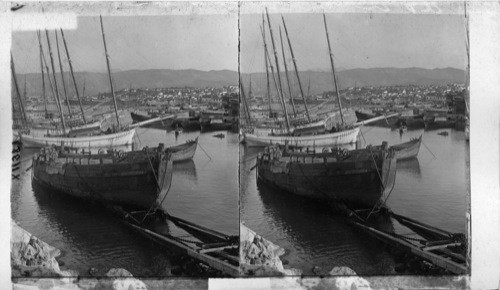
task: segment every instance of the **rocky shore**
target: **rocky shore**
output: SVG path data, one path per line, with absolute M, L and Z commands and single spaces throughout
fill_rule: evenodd
M 300 270 L 291 268 L 285 268 L 280 257 L 285 254 L 285 249 L 271 242 L 260 236 L 242 224 L 240 225 L 240 258 L 242 273 L 247 276 L 301 276 L 302 272 Z M 357 276 L 357 273 L 348 267 L 333 267 L 330 271 L 326 271 L 316 266 L 312 271 L 319 277 L 312 279 L 300 279 L 298 283 L 304 286 L 318 285 L 318 283 L 324 286 L 328 285 L 328 289 L 370 289 L 370 283 L 364 278 Z M 323 279 L 317 279 L 320 277 L 326 277 Z
M 243 275 L 252 276 L 282 276 L 301 275 L 301 271 L 296 269 L 285 269 L 282 261 L 279 257 L 285 254 L 285 250 L 281 246 L 276 245 L 260 236 L 242 224 L 240 226 L 240 265 Z
M 76 271 L 72 270 L 62 270 L 56 258 L 61 254 L 60 250 L 50 245 L 39 239 L 20 227 L 13 221 L 11 221 L 11 273 L 13 289 L 147 289 L 145 283 L 133 277 L 131 273 L 124 269 L 116 268 L 110 269 L 103 278 L 90 278 L 81 279 Z

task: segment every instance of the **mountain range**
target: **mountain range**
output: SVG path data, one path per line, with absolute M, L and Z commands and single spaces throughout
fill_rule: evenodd
M 131 70 L 112 73 L 114 87 L 116 91 L 128 88 L 155 88 L 178 87 L 219 87 L 233 85 L 238 85 L 238 72 L 229 70 L 203 71 L 190 69 L 186 70 L 153 69 L 149 70 Z M 349 69 L 338 72 L 339 87 L 343 89 L 347 87 L 413 85 L 442 85 L 465 82 L 465 71 L 453 68 L 428 69 L 418 68 L 369 68 L 367 69 Z M 299 73 L 303 89 L 306 95 L 310 86 L 310 94 L 317 94 L 333 90 L 332 74 L 328 72 L 312 71 L 304 71 Z M 106 93 L 110 91 L 108 75 L 104 73 L 76 72 L 75 77 L 81 95 L 84 81 L 85 83 L 85 95 L 92 95 L 100 93 Z M 36 73 L 19 74 L 17 79 L 20 91 L 24 93 L 24 81 L 26 77 L 27 96 L 41 95 L 42 87 L 41 74 Z M 266 78 L 265 73 L 241 74 L 245 90 L 249 89 L 250 76 L 252 81 L 252 93 L 261 95 L 266 89 Z M 69 74 L 65 73 L 66 88 L 68 88 L 70 97 L 75 95 L 74 86 Z M 292 90 L 299 91 L 294 72 L 289 72 Z M 58 74 L 58 86 L 60 95 L 64 95 L 62 85 Z M 50 86 L 46 80 L 46 92 L 50 95 Z M 285 73 L 281 73 L 282 81 L 286 87 Z M 271 88 L 274 93 L 274 84 L 271 77 Z

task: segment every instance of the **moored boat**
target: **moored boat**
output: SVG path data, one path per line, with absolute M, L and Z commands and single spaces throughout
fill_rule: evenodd
M 100 135 L 80 136 L 76 137 L 58 136 L 38 136 L 31 134 L 19 134 L 23 143 L 26 148 L 41 148 L 41 147 L 54 145 L 59 146 L 66 146 L 76 148 L 93 148 L 102 147 L 106 148 L 114 146 L 132 145 L 133 139 L 135 133 L 135 129 L 130 129 L 128 130 L 122 131 L 115 133 L 106 134 L 102 133 Z
M 400 160 L 408 159 L 417 157 L 421 144 L 422 140 L 422 136 L 421 134 L 419 138 L 412 138 L 410 141 L 392 146 L 390 148 L 394 150 L 395 154 L 395 158 L 399 161 Z
M 312 152 L 303 150 L 294 152 L 285 147 L 275 146 L 266 147 L 265 151 L 257 157 L 257 173 L 259 179 L 269 184 L 291 193 L 320 200 L 337 201 L 360 206 L 373 206 L 379 203 L 382 196 L 387 194 L 392 190 L 395 181 L 396 161 L 393 150 L 389 149 L 385 141 L 381 146 L 349 151 L 340 149 L 325 150 L 321 153 Z
M 168 151 L 171 152 L 173 162 L 181 162 L 190 160 L 194 157 L 198 143 L 198 136 L 196 139 L 187 141 L 185 144 L 183 144 L 172 147 L 167 148 Z
M 160 144 L 154 152 L 141 150 L 124 153 L 115 151 L 104 154 L 80 154 L 64 152 L 53 147 L 44 147 L 33 159 L 32 182 L 37 182 L 60 193 L 80 198 L 139 209 L 147 209 L 157 204 L 159 195 L 165 195 L 170 187 L 173 166 L 171 155 L 164 150 L 163 144 Z
M 344 144 L 351 144 L 357 142 L 357 136 L 359 132 L 359 128 L 355 127 L 355 128 L 344 130 L 337 132 L 327 133 L 315 135 L 298 136 L 288 135 L 275 135 L 271 133 L 259 135 L 252 133 L 243 132 L 245 143 L 250 147 L 263 147 L 275 144 L 285 145 L 286 143 L 295 146 L 309 147 L 320 146 L 318 147 L 327 146 L 334 146 Z

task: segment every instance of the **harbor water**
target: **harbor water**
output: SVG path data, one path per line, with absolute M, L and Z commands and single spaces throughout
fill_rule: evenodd
M 375 239 L 349 225 L 333 213 L 333 209 L 324 203 L 296 196 L 267 186 L 256 181 L 255 158 L 262 149 L 240 146 L 240 204 L 241 220 L 248 227 L 272 242 L 286 249 L 286 253 L 282 258 L 289 267 L 299 269 L 306 275 L 329 272 L 334 266 L 347 266 L 360 275 L 375 275 L 396 274 L 394 269 L 397 263 L 395 254 Z M 417 159 L 397 162 L 396 184 L 387 202 L 388 207 L 394 212 L 454 233 L 466 233 L 466 213 L 470 198 L 468 194 L 469 183 L 468 170 L 469 147 L 463 132 L 448 129 L 437 131 L 408 131 L 403 134 L 386 128 L 372 127 L 362 127 L 356 146 L 363 149 L 368 144 L 379 145 L 385 140 L 391 145 L 406 142 L 422 135 L 422 145 Z M 395 226 L 389 223 L 377 226 L 389 228 Z M 441 131 L 449 132 L 447 136 L 437 135 Z
M 49 244 L 61 250 L 62 254 L 58 260 L 62 262 L 63 267 L 76 270 L 83 276 L 88 276 L 90 267 L 98 270 L 97 275 L 103 275 L 111 268 L 125 268 L 135 276 L 141 277 L 170 275 L 168 270 L 176 266 L 176 257 L 172 253 L 132 231 L 113 216 L 105 212 L 102 207 L 76 199 L 55 194 L 44 188 L 32 188 L 30 167 L 32 157 L 38 150 L 24 149 L 22 153 L 23 166 L 21 180 L 12 182 L 11 200 L 12 218 L 23 228 Z M 182 144 L 199 136 L 199 145 L 192 161 L 175 164 L 172 180 L 172 186 L 162 207 L 170 214 L 229 235 L 239 235 L 238 188 L 238 134 L 222 132 L 226 138 L 215 138 L 214 135 L 221 132 L 201 133 L 197 132 L 183 133 L 176 139 L 173 132 L 155 129 L 137 128 L 134 140 L 134 148 L 139 149 L 145 146 L 154 147 L 163 142 L 166 147 Z

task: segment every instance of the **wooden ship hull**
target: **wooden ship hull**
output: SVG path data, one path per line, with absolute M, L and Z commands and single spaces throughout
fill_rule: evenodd
M 65 146 L 75 148 L 93 148 L 102 147 L 106 148 L 108 147 L 128 145 L 132 144 L 135 131 L 135 129 L 115 133 L 89 136 L 71 137 L 43 136 L 38 136 L 31 134 L 20 134 L 20 137 L 23 143 L 26 148 L 40 148 L 46 146 Z
M 425 128 L 425 122 L 423 118 L 423 115 L 416 115 L 418 116 L 406 117 L 402 117 L 398 118 L 395 124 L 392 128 L 393 129 L 397 129 L 403 126 L 406 126 L 408 130 L 412 130 L 423 129 Z
M 30 128 L 30 132 L 32 136 L 58 135 L 61 135 L 63 132 L 62 128 L 57 128 L 54 126 L 35 126 Z M 66 128 L 64 134 L 74 134 L 78 132 L 92 131 L 96 131 L 101 129 L 101 121 L 96 121 L 85 124 L 68 128 Z
M 171 157 L 174 163 L 175 162 L 182 162 L 190 160 L 192 160 L 195 154 L 197 148 L 198 142 L 198 137 L 194 140 L 192 140 L 180 145 L 172 147 L 169 147 L 167 150 L 171 153 Z
M 416 158 L 419 152 L 422 140 L 422 135 L 418 138 L 412 139 L 411 141 L 396 145 L 389 147 L 394 150 L 395 157 L 398 161 L 401 160 L 413 158 Z
M 285 150 L 273 146 L 266 149 L 257 159 L 257 169 L 258 179 L 287 192 L 306 197 L 322 200 L 341 202 L 358 206 L 374 206 L 379 202 L 382 196 L 392 190 L 395 181 L 396 161 L 392 150 L 374 148 L 348 151 L 339 151 L 339 153 L 289 153 Z
M 55 147 L 45 147 L 33 160 L 32 181 L 52 189 L 56 192 L 79 198 L 97 201 L 107 204 L 120 205 L 136 209 L 147 209 L 156 204 L 159 194 L 166 191 L 170 186 L 173 166 L 171 156 L 163 151 L 163 147 L 157 150 L 155 154 L 149 156 L 143 151 L 136 151 L 125 153 L 121 155 L 111 154 L 96 154 L 92 155 L 78 154 L 66 154 L 56 150 Z
M 200 123 L 199 118 L 195 117 L 197 118 L 181 118 L 173 119 L 173 121 L 171 125 L 172 129 L 178 128 L 182 128 L 182 130 L 187 131 L 195 131 L 200 130 Z
M 263 147 L 275 144 L 283 145 L 287 144 L 299 147 L 320 147 L 333 146 L 345 144 L 352 144 L 356 142 L 359 131 L 359 127 L 338 132 L 304 136 L 274 136 L 270 135 L 266 136 L 247 133 L 243 133 L 246 145 L 250 147 Z

